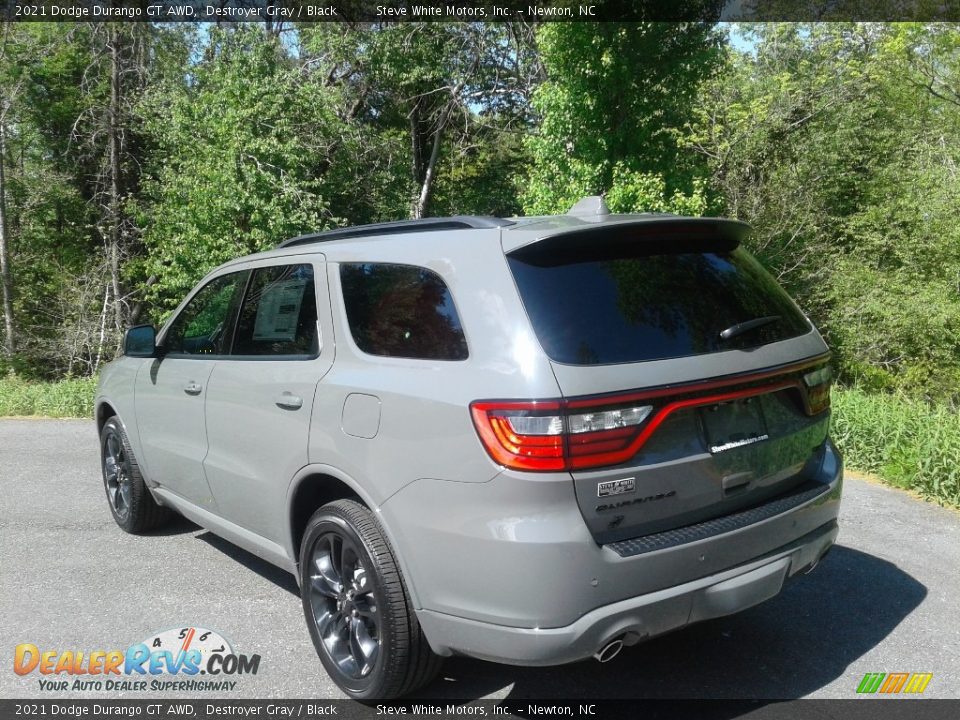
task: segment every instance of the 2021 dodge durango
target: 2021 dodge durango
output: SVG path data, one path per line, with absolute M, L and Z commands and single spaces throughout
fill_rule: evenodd
M 456 654 L 516 665 L 553 665 L 592 657 L 606 661 L 624 647 L 691 623 L 736 612 L 776 595 L 787 578 L 812 569 L 835 542 L 842 480 L 842 460 L 828 437 L 830 386 L 827 346 L 809 320 L 741 244 L 749 226 L 728 219 L 610 214 L 599 199 L 585 199 L 564 216 L 517 218 L 457 217 L 353 227 L 295 238 L 273 250 L 228 262 L 203 279 L 159 331 L 143 325 L 126 332 L 124 354 L 103 370 L 95 401 L 105 488 L 113 518 L 128 533 L 155 528 L 176 512 L 298 577 L 308 630 L 326 671 L 345 693 L 362 700 L 406 695 L 432 680 L 443 657 Z

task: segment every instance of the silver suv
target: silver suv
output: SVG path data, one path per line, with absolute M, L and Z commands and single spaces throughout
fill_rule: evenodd
M 114 520 L 127 532 L 149 531 L 176 512 L 298 577 L 308 629 L 325 669 L 344 692 L 358 699 L 389 698 L 412 692 L 435 677 L 442 657 L 456 654 L 516 665 L 552 665 L 593 657 L 606 662 L 624 647 L 698 621 L 738 612 L 776 595 L 788 577 L 813 569 L 836 539 L 843 463 L 828 437 L 830 388 L 827 346 L 807 318 L 739 243 L 750 228 L 729 219 L 610 214 L 599 199 L 585 199 L 565 216 L 515 218 L 453 217 L 348 228 L 290 239 L 275 250 L 232 261 L 209 273 L 157 334 L 149 325 L 128 330 L 122 356 L 103 370 L 95 403 L 106 492 Z

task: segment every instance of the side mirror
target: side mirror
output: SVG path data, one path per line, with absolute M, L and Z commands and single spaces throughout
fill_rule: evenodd
M 139 325 L 129 328 L 126 332 L 124 339 L 123 347 L 124 355 L 131 357 L 148 358 L 157 356 L 156 339 L 156 331 L 152 325 Z

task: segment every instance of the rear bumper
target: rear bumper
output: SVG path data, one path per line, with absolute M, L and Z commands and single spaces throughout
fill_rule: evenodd
M 813 498 L 752 523 L 626 557 L 611 545 L 598 545 L 586 528 L 575 499 L 569 476 L 503 473 L 485 484 L 422 480 L 407 486 L 382 506 L 384 523 L 391 526 L 420 622 L 433 649 L 441 655 L 460 654 L 499 662 L 528 665 L 556 665 L 589 657 L 607 642 L 625 635 L 626 645 L 702 620 L 739 611 L 776 595 L 786 578 L 814 565 L 835 541 L 842 485 L 842 460 L 828 440 L 819 469 L 809 480 L 825 488 Z
M 626 600 L 592 610 L 565 627 L 539 629 L 516 628 L 474 621 L 428 610 L 417 613 L 427 638 L 443 640 L 434 650 L 445 655 L 456 653 L 501 663 L 533 666 L 562 664 L 588 658 L 609 642 L 619 638 L 629 645 L 697 622 L 738 612 L 771 598 L 779 592 L 786 578 L 812 568 L 834 543 L 838 533 L 837 521 L 832 521 L 768 556 L 742 566 L 673 587 Z

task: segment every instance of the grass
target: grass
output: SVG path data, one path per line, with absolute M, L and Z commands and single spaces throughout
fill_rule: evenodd
M 899 395 L 869 393 L 856 388 L 836 388 L 833 394 L 832 436 L 843 453 L 847 467 L 876 475 L 889 484 L 912 490 L 943 503 L 960 506 L 960 415 L 944 406 L 934 406 Z M 91 418 L 96 378 L 64 380 L 52 383 L 30 382 L 14 377 L 0 379 L 0 416 L 41 416 L 63 418 Z
M 39 416 L 61 418 L 90 418 L 93 414 L 93 401 L 96 385 L 96 378 L 70 379 L 53 382 L 31 382 L 14 377 L 0 378 L 0 416 Z
M 832 401 L 833 413 L 832 436 L 844 455 L 846 465 L 850 468 L 875 474 L 891 485 L 913 490 L 928 498 L 955 506 L 960 505 L 960 416 L 948 407 L 933 405 L 898 395 L 868 393 L 856 388 L 834 389 Z

